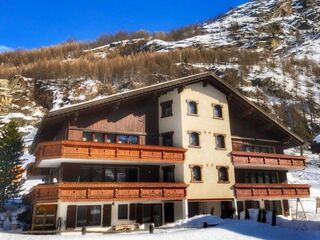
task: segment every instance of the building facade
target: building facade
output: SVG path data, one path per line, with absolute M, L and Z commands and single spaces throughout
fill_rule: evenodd
M 28 196 L 33 208 L 32 229 L 73 229 L 83 227 L 104 228 L 112 225 L 154 223 L 156 226 L 200 214 L 211 214 L 224 218 L 232 217 L 247 208 L 264 208 L 285 215 L 289 214 L 288 198 L 309 197 L 309 185 L 287 184 L 286 173 L 291 170 L 303 169 L 305 165 L 305 157 L 282 154 L 284 149 L 301 145 L 303 141 L 250 102 L 238 92 L 214 75 L 203 73 L 79 104 L 49 112 L 42 122 L 32 147 L 31 151 L 36 157 L 35 167 L 49 171 L 47 183 L 35 186 Z

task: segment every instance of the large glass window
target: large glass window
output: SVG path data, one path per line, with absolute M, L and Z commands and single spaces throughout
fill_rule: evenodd
M 138 180 L 138 169 L 136 168 L 106 168 L 105 170 L 104 181 L 107 182 L 137 182 Z
M 274 153 L 274 147 L 272 146 L 262 146 L 256 145 L 242 144 L 241 147 L 241 151 L 252 152 L 270 153 Z
M 138 144 L 138 137 L 134 135 L 118 135 L 118 143 L 127 144 Z
M 78 227 L 85 226 L 97 226 L 101 225 L 101 206 L 97 205 L 93 206 L 78 206 L 77 209 L 77 225 Z

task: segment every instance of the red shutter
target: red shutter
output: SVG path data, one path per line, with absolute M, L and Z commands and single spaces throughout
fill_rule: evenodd
M 111 226 L 111 217 L 112 205 L 110 204 L 105 204 L 107 205 L 103 205 L 103 221 L 102 226 L 105 227 Z
M 67 214 L 66 227 L 69 228 L 75 228 L 76 226 L 76 209 L 77 209 L 76 205 L 69 205 L 67 208 Z

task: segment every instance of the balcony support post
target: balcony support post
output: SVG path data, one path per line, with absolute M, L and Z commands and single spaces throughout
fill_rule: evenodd
M 188 201 L 187 199 L 183 199 L 182 202 L 182 211 L 183 219 L 188 219 Z

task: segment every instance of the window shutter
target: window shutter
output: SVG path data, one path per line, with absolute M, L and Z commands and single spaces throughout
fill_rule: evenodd
M 143 204 L 140 204 L 140 203 L 136 205 L 136 222 L 140 224 L 144 223 L 143 222 Z
M 136 204 L 130 204 L 129 207 L 129 220 L 136 220 Z
M 69 228 L 75 228 L 76 226 L 76 209 L 77 209 L 76 205 L 68 205 L 67 210 L 67 214 L 66 227 Z
M 111 226 L 111 217 L 112 205 L 110 204 L 105 204 L 107 205 L 103 205 L 103 221 L 102 226 L 105 227 Z

